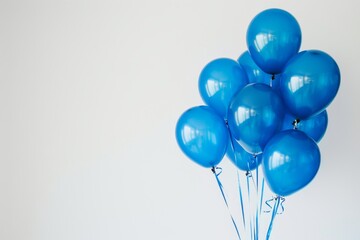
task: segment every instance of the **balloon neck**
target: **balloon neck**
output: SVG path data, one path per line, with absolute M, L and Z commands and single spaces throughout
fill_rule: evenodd
M 273 74 L 271 75 L 270 86 L 273 87 L 273 82 L 275 79 L 275 74 Z
M 251 176 L 252 178 L 252 175 L 250 171 L 246 171 L 245 176 L 250 178 Z
M 292 123 L 294 129 L 298 129 L 298 124 L 300 123 L 300 119 L 296 118 L 298 119 L 295 119 Z
M 222 172 L 222 168 L 221 167 L 213 166 L 211 169 L 212 173 L 217 176 L 219 176 Z

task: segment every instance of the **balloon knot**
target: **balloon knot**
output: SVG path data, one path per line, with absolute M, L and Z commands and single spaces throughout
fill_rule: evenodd
M 296 118 L 298 119 L 295 119 L 292 123 L 292 124 L 295 130 L 296 129 L 297 129 L 299 122 L 300 124 L 300 119 Z
M 275 80 L 275 74 L 272 74 L 271 79 L 274 80 Z
M 222 172 L 222 168 L 220 167 L 213 166 L 211 169 L 212 173 L 216 175 L 217 176 L 219 176 Z

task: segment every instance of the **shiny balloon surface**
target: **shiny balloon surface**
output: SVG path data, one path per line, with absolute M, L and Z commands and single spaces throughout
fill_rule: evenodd
M 216 166 L 223 158 L 226 152 L 229 139 L 228 130 L 224 121 L 214 110 L 207 106 L 199 106 L 197 107 L 193 107 L 182 114 L 179 119 L 176 126 L 176 138 L 179 146 L 184 153 L 192 160 L 202 166 L 207 168 Z
M 263 83 L 268 85 L 272 87 L 274 90 L 279 91 L 280 82 L 281 76 L 281 74 L 272 75 L 267 73 L 266 73 L 259 68 L 253 60 L 249 52 L 247 51 L 246 51 L 242 54 L 241 54 L 237 61 L 238 61 L 241 66 L 242 66 L 246 73 L 249 81 L 249 83 Z
M 210 62 L 205 66 L 200 75 L 198 85 L 200 94 L 205 103 L 210 106 L 218 112 L 221 116 L 225 117 L 227 112 L 228 107 L 231 99 L 237 91 L 238 91 L 242 88 L 248 83 L 248 79 L 244 70 L 239 64 L 239 63 L 234 60 L 226 58 L 220 58 Z
M 247 51 L 246 51 L 240 55 L 237 61 L 242 66 L 246 73 L 249 81 L 249 83 L 263 83 L 269 85 L 270 85 L 271 79 L 272 79 L 272 75 L 264 72 L 264 71 L 259 68 L 253 60 L 249 52 Z
M 338 66 L 331 56 L 324 52 L 317 50 L 302 51 L 289 61 L 282 74 L 280 85 L 281 94 L 287 107 L 296 118 L 305 119 L 315 115 L 324 110 L 330 104 L 337 94 L 340 84 L 340 71 Z
M 287 130 L 279 133 L 270 140 L 264 149 L 262 163 L 264 175 L 271 190 L 278 195 L 283 196 L 287 196 L 305 187 L 315 176 L 318 171 L 320 164 L 320 151 L 315 141 L 309 137 L 304 132 L 297 130 Z
M 229 141 L 229 142 L 226 155 L 231 161 L 231 162 L 241 170 L 246 171 L 250 171 L 254 169 L 261 163 L 262 155 L 255 155 L 251 154 L 244 150 L 238 142 L 234 139 L 231 141 L 233 142 Z
M 260 83 L 254 83 L 248 85 L 235 95 L 230 105 L 228 112 L 228 122 L 232 135 L 246 151 L 252 154 L 256 154 L 261 153 L 268 140 L 279 130 L 281 129 L 284 113 L 284 106 L 281 99 L 275 91 L 270 86 Z
M 248 49 L 255 63 L 265 72 L 271 74 L 276 74 L 281 73 L 284 67 L 291 57 L 292 57 L 299 51 L 302 37 L 300 26 L 294 17 L 286 11 L 279 9 L 267 9 L 256 16 L 251 22 L 248 28 L 246 37 Z

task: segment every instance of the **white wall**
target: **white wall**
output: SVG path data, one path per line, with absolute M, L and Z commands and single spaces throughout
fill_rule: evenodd
M 322 161 L 320 171 L 314 181 L 303 190 L 287 198 L 285 213 L 276 219 L 272 239 L 357 239 L 360 225 L 359 205 L 360 189 L 359 158 L 358 154 L 360 110 L 359 75 L 360 38 L 358 4 L 355 0 L 331 1 L 302 1 L 180 0 L 96 1 L 74 0 L 48 1 L 42 0 L 20 1 L 1 0 L 0 5 L 0 239 L 13 240 L 29 240 L 154 239 L 161 240 L 208 239 L 237 239 L 215 182 L 209 170 L 199 167 L 186 158 L 177 146 L 174 135 L 174 128 L 179 115 L 189 107 L 202 104 L 197 88 L 197 78 L 203 66 L 212 59 L 220 57 L 236 58 L 246 49 L 245 36 L 248 24 L 257 13 L 269 7 L 282 8 L 292 13 L 301 25 L 303 36 L 302 49 L 319 49 L 327 52 L 335 58 L 342 72 L 342 81 L 339 93 L 328 110 L 329 122 L 327 133 L 321 143 Z M 232 165 L 228 165 L 227 171 L 233 171 Z M 227 177 L 226 182 L 236 181 Z

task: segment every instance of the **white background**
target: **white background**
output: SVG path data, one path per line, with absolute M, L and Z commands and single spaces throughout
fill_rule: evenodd
M 275 7 L 282 8 L 292 13 L 301 25 L 303 37 L 302 49 L 319 49 L 329 53 L 337 62 L 342 72 L 342 81 L 338 95 L 328 109 L 329 123 L 327 132 L 321 143 L 322 161 L 319 173 L 310 185 L 287 198 L 285 214 L 277 216 L 271 239 L 327 239 L 357 239 L 360 225 L 359 199 L 360 195 L 359 146 L 360 96 L 359 91 L 360 19 L 358 2 L 354 0 L 333 1 L 203 0 L 108 0 L 102 1 L 68 0 L 50 1 L 0 0 L 0 239 L 13 240 L 50 240 L 132 239 L 182 240 L 186 239 L 229 240 L 237 238 L 211 172 L 193 163 L 182 154 L 175 140 L 175 124 L 181 113 L 190 107 L 202 104 L 197 87 L 198 75 L 206 63 L 218 57 L 237 58 L 246 48 L 245 37 L 248 24 L 255 15 L 266 8 Z M 235 171 L 229 164 L 227 171 Z M 224 179 L 230 182 L 236 179 Z

